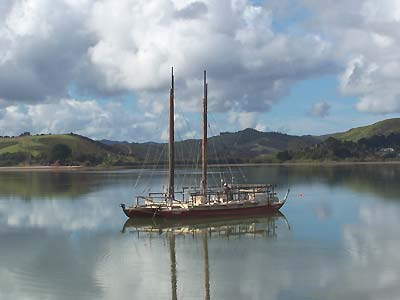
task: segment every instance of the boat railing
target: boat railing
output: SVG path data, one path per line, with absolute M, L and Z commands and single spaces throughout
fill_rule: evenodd
M 204 202 L 209 203 L 215 201 L 219 202 L 238 201 L 244 201 L 254 199 L 258 194 L 262 194 L 266 195 L 268 199 L 272 200 L 276 194 L 274 190 L 275 185 L 267 184 L 233 184 L 235 185 L 215 186 L 209 186 L 205 192 L 202 191 L 200 187 L 182 187 L 182 189 L 174 192 L 175 196 L 180 195 L 180 197 L 175 198 L 172 202 L 178 203 L 185 203 L 194 204 L 199 197 L 204 197 Z M 172 203 L 168 197 L 166 192 L 151 192 L 146 196 L 136 196 L 136 205 L 139 205 L 139 202 L 143 201 L 146 203 L 157 205 L 168 205 L 168 202 Z M 185 195 L 189 196 L 185 199 Z
M 148 204 L 160 205 L 164 205 L 168 206 L 172 204 L 171 203 L 170 199 L 166 196 L 166 193 L 149 193 L 149 195 L 147 196 L 136 196 L 136 205 L 139 206 L 140 202 L 143 201 Z M 182 200 L 175 199 L 171 202 L 173 203 L 180 203 L 180 204 L 185 202 L 185 200 L 184 196 L 182 196 Z
M 276 187 L 276 185 L 268 184 L 229 184 L 228 187 L 232 189 L 247 188 L 245 189 L 264 188 L 268 190 L 271 190 Z M 186 187 L 182 187 L 183 191 L 190 190 L 196 191 L 197 190 L 201 191 L 201 187 L 195 186 L 184 186 Z M 224 187 L 224 185 L 220 185 L 218 186 L 208 186 L 207 189 L 210 190 L 223 189 Z

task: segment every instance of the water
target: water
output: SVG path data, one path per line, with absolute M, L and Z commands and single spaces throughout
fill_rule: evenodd
M 400 299 L 400 202 L 400 165 L 348 165 L 344 166 L 273 166 L 233 168 L 234 180 L 259 183 L 276 182 L 278 195 L 282 198 L 287 187 L 291 187 L 291 195 L 282 210 L 283 216 L 269 216 L 244 220 L 215 221 L 211 224 L 197 224 L 179 225 L 172 230 L 170 224 L 128 222 L 118 205 L 122 202 L 133 202 L 133 193 L 147 192 L 150 187 L 161 188 L 166 181 L 166 173 L 134 170 L 98 172 L 0 172 L 0 299 L 328 299 Z M 192 180 L 199 183 L 199 173 L 193 178 L 189 171 L 180 170 L 177 179 L 178 184 L 188 184 Z M 215 169 L 208 180 L 219 182 L 219 173 Z M 230 177 L 228 170 L 223 170 L 225 177 Z

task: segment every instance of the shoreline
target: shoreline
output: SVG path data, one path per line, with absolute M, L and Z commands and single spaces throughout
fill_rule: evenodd
M 212 167 L 246 167 L 269 166 L 325 166 L 348 165 L 379 165 L 400 164 L 400 161 L 381 161 L 359 162 L 343 162 L 331 161 L 315 162 L 312 161 L 308 162 L 294 162 L 272 163 L 248 163 L 226 164 L 211 164 L 207 166 Z M 140 166 L 135 167 L 131 166 L 121 166 L 99 167 L 90 167 L 77 165 L 75 166 L 14 166 L 0 167 L 0 172 L 19 171 L 83 171 L 92 170 L 97 171 L 112 170 L 135 169 L 148 168 L 145 166 Z M 148 166 L 149 170 L 150 168 L 155 166 Z
M 72 170 L 81 170 L 86 168 L 82 166 L 77 165 L 79 166 L 16 166 L 0 167 L 0 172 L 5 171 L 56 171 L 61 170 L 59 171 Z
M 306 162 L 294 162 L 272 163 L 249 163 L 227 164 L 211 164 L 207 166 L 212 167 L 225 166 L 229 167 L 236 166 L 236 167 L 247 166 L 251 167 L 252 166 L 300 166 L 304 165 L 311 166 L 317 166 L 319 165 L 324 166 L 343 165 L 374 165 L 385 164 L 383 165 L 390 164 L 400 164 L 400 161 L 377 161 L 361 162 L 353 161 L 355 162 L 348 161 L 344 162 L 332 161 L 308 161 Z

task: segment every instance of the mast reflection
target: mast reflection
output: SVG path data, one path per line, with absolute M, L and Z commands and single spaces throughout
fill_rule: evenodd
M 208 249 L 208 238 L 207 234 L 204 234 L 203 237 L 203 247 L 204 259 L 204 263 L 205 283 L 205 298 L 206 300 L 210 300 L 210 283 L 209 268 Z
M 171 280 L 171 286 L 172 296 L 172 300 L 176 300 L 177 298 L 177 279 L 176 264 L 176 260 L 175 241 L 175 235 L 170 235 L 169 238 L 170 256 Z
M 177 271 L 176 248 L 176 236 L 185 235 L 190 235 L 194 237 L 201 237 L 202 239 L 204 266 L 204 279 L 205 299 L 210 300 L 210 280 L 209 257 L 208 240 L 214 238 L 227 238 L 240 237 L 244 236 L 254 238 L 276 238 L 278 225 L 284 223 L 288 230 L 290 230 L 290 226 L 285 216 L 279 212 L 264 215 L 254 216 L 250 218 L 222 218 L 181 220 L 147 219 L 128 219 L 120 232 L 134 234 L 139 238 L 150 238 L 156 236 L 163 236 L 167 238 L 169 244 L 170 258 L 171 286 L 171 298 L 174 300 L 178 299 L 177 292 Z

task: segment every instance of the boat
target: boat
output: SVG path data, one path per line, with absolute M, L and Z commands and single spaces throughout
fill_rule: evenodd
M 182 187 L 179 191 L 175 191 L 174 181 L 175 171 L 174 144 L 174 73 L 172 67 L 171 72 L 171 84 L 169 96 L 169 132 L 168 155 L 169 166 L 168 169 L 168 186 L 165 192 L 150 193 L 145 196 L 136 196 L 136 203 L 131 206 L 126 206 L 124 203 L 120 205 L 123 211 L 128 218 L 194 218 L 248 216 L 279 211 L 287 200 L 290 190 L 289 188 L 286 194 L 282 200 L 277 197 L 274 184 L 243 184 L 223 183 L 219 186 L 207 186 L 207 97 L 208 91 L 207 74 L 204 70 L 203 83 L 202 141 L 202 178 L 200 187 Z

